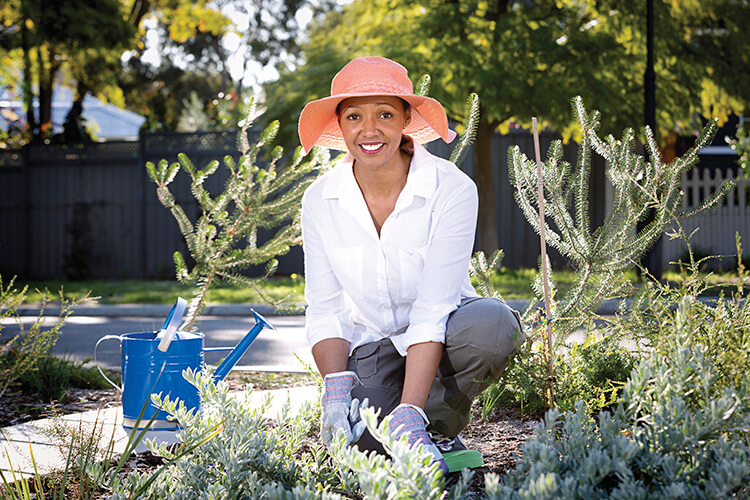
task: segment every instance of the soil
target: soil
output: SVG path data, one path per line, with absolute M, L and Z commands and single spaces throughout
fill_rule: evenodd
M 469 490 L 469 498 L 480 498 L 483 490 L 485 474 L 492 472 L 502 476 L 514 469 L 518 457 L 522 454 L 522 446 L 528 437 L 533 436 L 536 420 L 520 416 L 513 410 L 499 409 L 482 420 L 478 409 L 474 414 L 472 422 L 461 434 L 468 448 L 479 450 L 484 458 L 484 466 L 476 469 Z M 45 403 L 37 396 L 29 396 L 7 393 L 0 398 L 0 428 L 48 417 L 51 406 Z M 55 405 L 57 413 L 68 413 L 79 412 L 119 405 L 119 397 L 115 389 L 92 390 L 92 389 L 75 389 L 70 390 L 64 403 Z M 155 468 L 162 463 L 160 459 L 147 452 L 132 457 L 128 464 L 141 471 L 150 466 Z M 242 372 L 230 372 L 226 379 L 231 391 L 241 391 L 248 385 L 247 378 L 243 379 Z M 254 378 L 252 384 L 257 390 L 276 388 L 280 386 L 278 381 L 272 381 L 268 384 L 264 383 L 262 375 Z M 287 387 L 298 385 L 309 384 L 311 380 L 304 378 L 285 379 L 281 386 Z M 452 473 L 447 479 L 447 484 L 451 486 L 458 478 L 460 473 Z

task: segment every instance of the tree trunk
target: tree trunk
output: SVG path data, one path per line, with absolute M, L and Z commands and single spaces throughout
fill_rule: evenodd
M 38 80 L 39 87 L 38 92 L 39 108 L 38 122 L 40 127 L 38 134 L 42 140 L 49 136 L 47 128 L 51 119 L 51 107 L 52 91 L 51 80 L 49 76 L 48 61 L 43 47 L 37 47 L 37 58 L 39 71 Z
M 74 100 L 70 109 L 66 116 L 65 122 L 63 125 L 63 141 L 67 144 L 78 143 L 90 140 L 91 138 L 82 123 L 83 100 L 88 91 L 84 83 L 78 82 Z
M 23 82 L 22 84 L 24 105 L 26 110 L 26 115 L 27 129 L 33 134 L 37 126 L 36 116 L 34 110 L 34 100 L 31 64 L 29 37 L 26 23 L 24 18 L 21 23 L 21 31 L 23 58 Z
M 494 121 L 480 121 L 477 129 L 474 153 L 474 177 L 478 188 L 479 202 L 478 224 L 480 249 L 488 255 L 498 249 L 498 236 L 496 220 L 495 197 L 495 182 L 493 173 L 492 154 L 492 137 L 497 125 Z
M 39 123 L 41 130 L 39 135 L 44 139 L 52 136 L 51 109 L 51 105 L 54 87 L 55 78 L 61 66 L 61 62 L 55 60 L 56 55 L 54 47 L 38 47 L 37 50 L 39 70 Z
M 132 6 L 129 21 L 137 30 L 143 17 L 149 12 L 152 3 L 148 0 L 135 0 Z

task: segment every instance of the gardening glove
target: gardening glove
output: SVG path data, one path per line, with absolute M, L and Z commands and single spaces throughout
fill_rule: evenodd
M 339 428 L 344 432 L 347 445 L 358 441 L 365 429 L 365 424 L 360 417 L 359 410 L 368 406 L 367 398 L 361 402 L 357 399 L 352 400 L 351 389 L 361 382 L 355 372 L 346 371 L 329 374 L 324 378 L 324 389 L 321 401 L 321 436 L 326 446 L 329 446 Z
M 448 473 L 449 469 L 442 455 L 430 438 L 426 430 L 426 426 L 429 422 L 423 410 L 416 406 L 409 404 L 402 403 L 395 408 L 388 416 L 388 426 L 390 434 L 394 439 L 400 439 L 404 434 L 408 435 L 408 442 L 411 448 L 413 448 L 421 444 L 425 450 L 432 454 L 435 462 L 439 463 L 439 468 L 444 474 Z

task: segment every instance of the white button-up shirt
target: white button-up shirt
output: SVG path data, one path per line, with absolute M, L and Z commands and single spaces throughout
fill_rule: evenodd
M 462 298 L 477 296 L 469 279 L 468 268 L 474 242 L 478 207 L 477 189 L 473 181 L 452 163 L 432 155 L 416 143 L 407 180 L 392 212 L 384 223 L 379 236 L 353 173 L 353 158 L 349 155 L 310 186 L 302 198 L 302 229 L 305 260 L 306 333 L 310 346 L 329 338 L 341 338 L 350 342 L 350 353 L 358 346 L 389 337 L 401 355 L 405 355 L 409 346 L 424 342 L 444 342 L 447 318 L 458 306 Z

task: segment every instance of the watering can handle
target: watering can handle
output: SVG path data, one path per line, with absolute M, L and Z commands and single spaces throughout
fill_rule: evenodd
M 187 306 L 187 301 L 180 297 L 178 297 L 163 325 L 161 329 L 157 334 L 157 338 L 161 340 L 157 348 L 163 352 L 167 351 L 173 339 L 181 321 Z
M 97 356 L 96 356 L 99 345 L 102 341 L 114 339 L 121 341 L 121 336 L 117 335 L 106 335 L 99 339 L 95 345 L 93 357 L 93 361 L 103 378 L 111 385 L 116 389 L 122 392 L 123 388 L 114 383 L 104 372 L 101 368 L 97 362 Z

